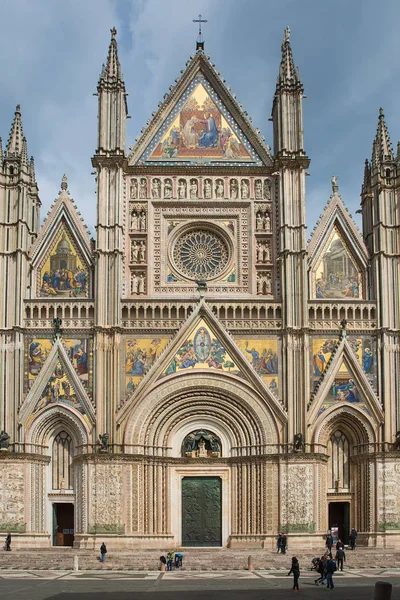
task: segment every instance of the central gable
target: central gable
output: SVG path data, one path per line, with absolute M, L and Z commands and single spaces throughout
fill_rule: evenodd
M 245 165 L 254 166 L 272 166 L 272 161 L 269 148 L 264 144 L 258 130 L 253 129 L 251 120 L 220 77 L 203 53 L 199 53 L 188 62 L 187 68 L 176 86 L 171 87 L 172 93 L 164 96 L 165 101 L 159 104 L 159 109 L 146 129 L 136 147 L 131 149 L 130 165 L 216 165 L 237 166 Z

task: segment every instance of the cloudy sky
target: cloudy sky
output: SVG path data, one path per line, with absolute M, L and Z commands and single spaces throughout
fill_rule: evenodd
M 280 57 L 280 47 L 285 26 L 290 25 L 293 54 L 305 87 L 304 116 L 305 148 L 312 161 L 308 186 L 308 222 L 310 231 L 331 192 L 330 177 L 338 174 L 342 197 L 353 216 L 358 207 L 364 160 L 370 156 L 379 107 L 383 106 L 393 145 L 400 139 L 400 122 L 397 116 L 400 87 L 399 33 L 400 7 L 398 0 L 276 0 L 33 0 L 2 0 L 0 28 L 1 81 L 0 94 L 0 135 L 7 140 L 16 104 L 21 103 L 24 131 L 28 141 L 28 152 L 34 155 L 44 216 L 59 190 L 63 172 L 68 175 L 70 190 L 92 232 L 95 222 L 95 187 L 90 160 L 96 145 L 97 99 L 93 96 L 102 64 L 106 59 L 111 27 L 115 25 L 118 31 L 119 54 L 129 98 L 128 145 L 132 143 L 195 48 L 196 25 L 191 22 L 200 12 L 209 21 L 204 27 L 206 51 L 266 139 L 272 146 L 271 125 L 268 121 Z

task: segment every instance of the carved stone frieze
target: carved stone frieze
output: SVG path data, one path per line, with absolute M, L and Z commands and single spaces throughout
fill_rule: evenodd
M 0 532 L 25 532 L 25 521 L 24 517 L 25 511 L 25 500 L 24 502 L 26 469 L 24 463 L 2 462 L 0 470 Z

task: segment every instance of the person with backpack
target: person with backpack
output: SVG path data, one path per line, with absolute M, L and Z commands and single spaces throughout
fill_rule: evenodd
M 325 555 L 320 558 L 317 568 L 318 569 L 316 569 L 320 576 L 319 578 L 315 579 L 315 584 L 317 585 L 319 584 L 324 585 L 324 582 L 326 578 L 326 571 L 327 559 Z
M 103 563 L 105 561 L 107 550 L 105 543 L 104 542 L 101 544 L 100 551 L 100 562 L 102 562 Z
M 294 580 L 292 589 L 296 591 L 299 591 L 298 580 L 300 576 L 300 572 L 299 563 L 296 557 L 292 557 L 292 561 L 291 568 L 288 574 L 288 576 L 293 573 Z
M 337 569 L 340 569 L 342 572 L 343 570 L 343 563 L 346 559 L 345 552 L 343 547 L 339 547 L 336 552 L 336 556 L 335 557 L 337 565 Z
M 327 584 L 327 589 L 334 589 L 333 575 L 336 571 L 337 570 L 335 561 L 334 561 L 331 557 L 327 563 L 326 567 L 327 577 L 326 575 Z

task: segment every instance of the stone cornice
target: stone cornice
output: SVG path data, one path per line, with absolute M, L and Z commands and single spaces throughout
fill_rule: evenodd
M 23 453 L 7 451 L 2 451 L 0 454 L 0 461 L 12 462 L 11 463 L 16 461 L 20 462 L 35 463 L 42 463 L 47 464 L 51 462 L 51 457 L 46 455 L 42 455 L 34 453 Z
M 217 176 L 221 177 L 226 176 L 249 176 L 260 177 L 271 176 L 274 170 L 273 167 L 264 166 L 260 167 L 254 167 L 243 164 L 239 167 L 229 167 L 222 164 L 217 166 L 205 165 L 175 165 L 177 166 L 167 165 L 163 166 L 154 164 L 155 165 L 128 165 L 125 170 L 126 175 L 133 176 L 149 176 L 153 175 L 166 176 L 185 176 Z

